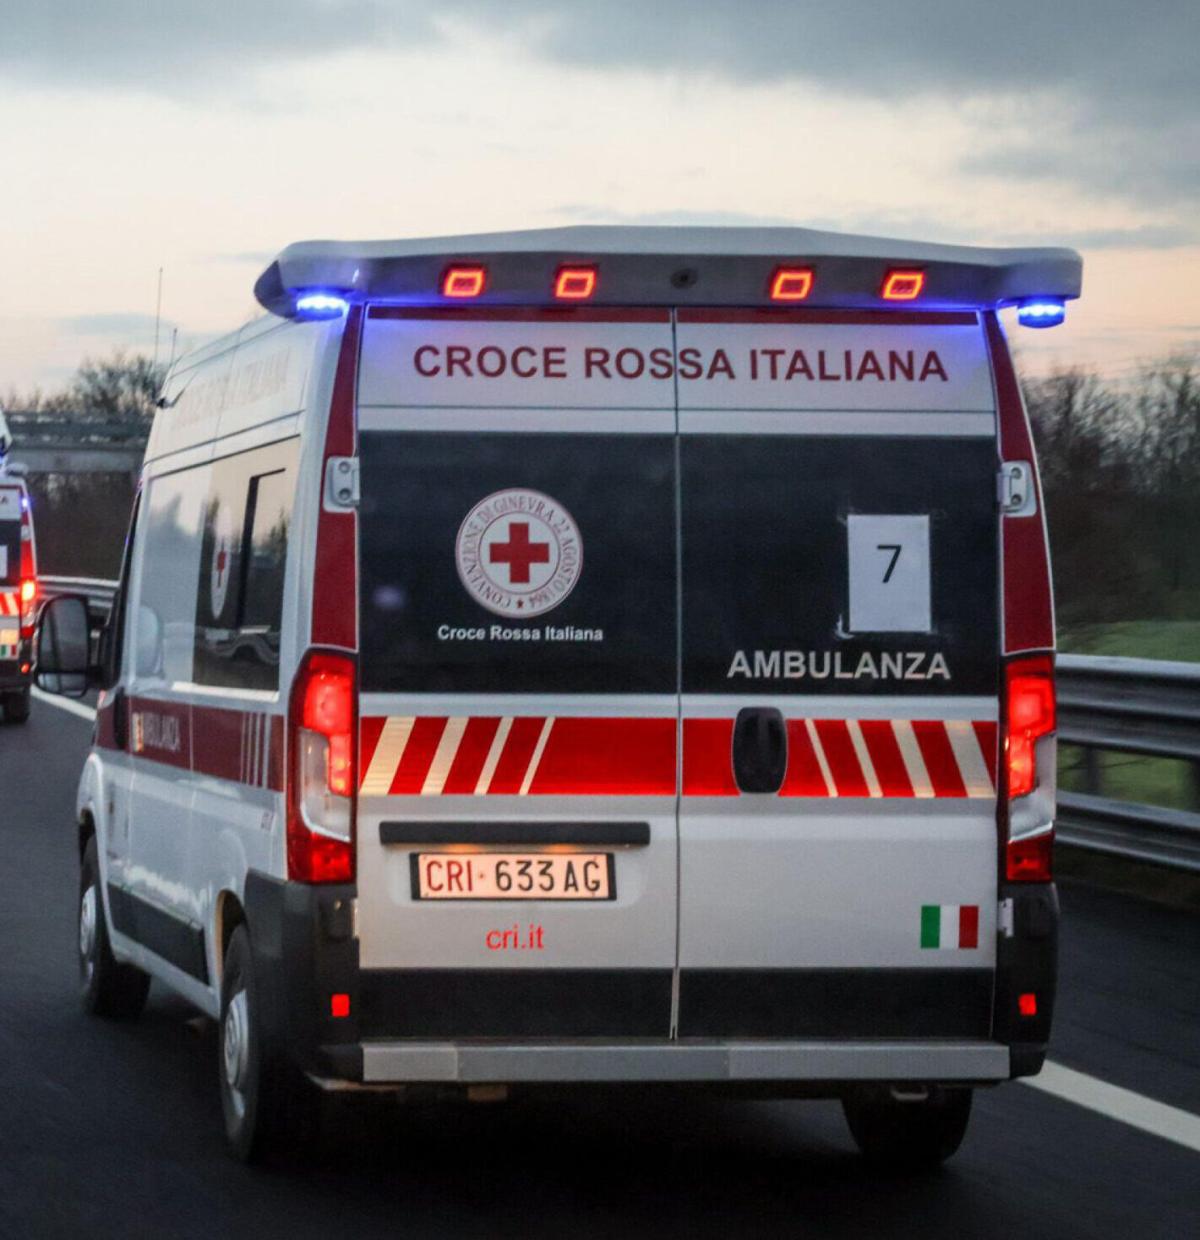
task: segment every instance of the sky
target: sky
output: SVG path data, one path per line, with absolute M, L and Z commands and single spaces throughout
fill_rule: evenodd
M 971 0 L 346 0 L 179 0 L 158 6 L 141 0 L 0 0 L 0 217 L 5 296 L 0 304 L 0 393 L 62 387 L 81 360 L 120 348 L 154 352 L 158 270 L 163 269 L 159 358 L 234 328 L 257 312 L 251 285 L 283 245 L 300 239 L 404 237 L 584 223 L 792 224 L 905 238 L 982 244 L 1075 246 L 1084 255 L 1084 293 L 1061 328 L 1013 332 L 1021 363 L 1034 373 L 1079 363 L 1120 379 L 1151 358 L 1200 348 L 1200 4 L 1192 0 L 1009 0 L 1003 6 Z

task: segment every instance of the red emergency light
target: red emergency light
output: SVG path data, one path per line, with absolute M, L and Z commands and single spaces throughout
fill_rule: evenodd
M 808 268 L 779 267 L 774 273 L 770 288 L 770 298 L 774 301 L 793 302 L 805 300 L 811 292 L 814 279 L 814 272 Z
M 597 272 L 595 267 L 563 267 L 557 272 L 554 289 L 554 298 L 562 300 L 584 300 L 590 298 L 595 291 L 597 280 Z
M 922 293 L 925 279 L 925 272 L 920 270 L 893 270 L 888 272 L 882 290 L 883 299 L 893 301 L 913 301 Z
M 475 298 L 483 292 L 486 281 L 486 270 L 483 266 L 455 267 L 448 268 L 443 278 L 442 289 L 443 296 L 457 298 Z

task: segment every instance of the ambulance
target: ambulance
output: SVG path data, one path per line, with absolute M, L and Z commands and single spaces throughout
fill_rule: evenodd
M 82 600 L 53 599 L 39 628 L 41 682 L 52 691 L 103 690 L 78 796 L 80 976 L 89 1011 L 132 1017 L 155 977 L 219 1023 L 219 1086 L 231 1149 L 248 1160 L 296 1142 L 330 1096 L 377 1090 L 493 1099 L 546 1086 L 666 1086 L 754 1097 L 841 1098 L 854 1140 L 877 1163 L 916 1169 L 941 1162 L 961 1143 L 975 1090 L 1040 1070 L 1054 1006 L 1058 911 L 1051 870 L 1055 777 L 1054 624 L 1045 520 L 1029 426 L 998 311 L 1050 327 L 1080 290 L 1081 259 L 1069 249 L 973 249 L 788 229 L 587 227 L 406 241 L 292 244 L 261 275 L 254 290 L 268 316 L 177 363 L 163 388 L 99 666 L 89 666 Z
M 0 705 L 5 723 L 25 723 L 29 717 L 33 676 L 33 638 L 38 595 L 36 547 L 29 497 L 23 477 L 6 467 L 12 437 L 0 411 Z

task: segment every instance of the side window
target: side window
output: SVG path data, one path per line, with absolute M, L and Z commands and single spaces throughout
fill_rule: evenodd
M 220 460 L 212 465 L 212 480 L 205 506 L 195 596 L 194 678 L 197 683 L 223 687 L 272 690 L 277 688 L 284 576 L 295 486 L 298 440 L 291 440 Z
M 137 681 L 160 680 L 169 683 L 193 680 L 193 662 L 196 568 L 200 553 L 198 537 L 202 507 L 208 490 L 210 470 L 206 464 L 152 479 L 143 500 L 140 524 L 141 555 L 135 555 L 129 629 L 131 648 L 127 657 Z

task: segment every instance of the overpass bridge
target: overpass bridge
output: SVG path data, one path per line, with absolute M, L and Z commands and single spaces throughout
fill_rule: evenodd
M 8 457 L 9 462 L 22 465 L 29 474 L 113 473 L 131 475 L 135 481 L 140 471 L 149 427 L 123 419 L 99 416 L 89 412 L 45 414 L 37 411 L 5 411 L 5 417 L 14 442 Z

